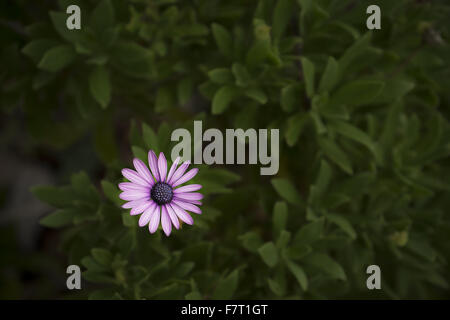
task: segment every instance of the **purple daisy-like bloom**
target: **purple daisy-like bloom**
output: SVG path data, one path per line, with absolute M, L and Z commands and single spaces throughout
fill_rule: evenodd
M 141 214 L 138 225 L 142 227 L 148 224 L 150 233 L 154 233 L 158 228 L 160 221 L 164 232 L 168 237 L 172 230 L 172 224 L 177 230 L 180 226 L 180 220 L 192 226 L 193 222 L 193 218 L 189 215 L 188 211 L 201 215 L 201 209 L 196 205 L 201 205 L 200 201 L 203 197 L 202 193 L 194 192 L 202 188 L 200 184 L 181 185 L 192 179 L 197 174 L 198 169 L 194 168 L 186 172 L 190 162 L 186 161 L 178 167 L 180 161 L 179 157 L 174 161 L 168 173 L 167 171 L 168 167 L 166 159 L 162 151 L 158 158 L 153 150 L 149 150 L 148 157 L 149 169 L 144 162 L 136 158 L 132 161 L 136 170 L 126 168 L 122 170 L 123 176 L 131 182 L 121 182 L 118 186 L 123 192 L 118 196 L 127 202 L 122 207 L 127 209 L 131 209 L 130 214 L 135 215 Z

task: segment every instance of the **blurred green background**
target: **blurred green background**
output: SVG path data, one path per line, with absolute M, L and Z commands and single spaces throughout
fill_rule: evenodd
M 0 204 L 0 299 L 86 299 L 351 299 L 449 299 L 450 223 L 449 113 L 450 99 L 450 6 L 447 1 L 407 0 L 386 1 L 320 0 L 170 0 L 0 1 L 1 157 Z M 201 166 L 195 182 L 203 185 L 203 215 L 194 217 L 195 224 L 174 232 L 168 239 L 160 230 L 153 236 L 122 208 L 117 183 L 121 181 L 120 169 L 130 167 L 133 156 L 146 160 L 147 150 L 163 151 L 169 159 L 171 150 L 170 133 L 178 127 L 192 129 L 194 120 L 203 120 L 203 128 L 280 128 L 280 170 L 276 176 L 259 176 L 259 165 Z M 83 272 L 82 290 L 67 290 L 65 269 L 69 264 L 79 264 Z M 366 8 L 373 3 L 381 6 L 381 30 L 366 30 Z M 382 290 L 366 289 L 366 267 L 373 264 L 381 266 Z M 81 6 L 81 30 L 66 29 L 66 7 L 72 3 Z

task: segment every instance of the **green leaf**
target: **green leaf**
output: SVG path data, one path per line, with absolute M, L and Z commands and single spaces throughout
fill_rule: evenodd
M 232 298 L 234 295 L 238 287 L 239 275 L 239 270 L 235 270 L 225 278 L 221 279 L 218 284 L 213 294 L 213 299 L 227 300 Z
M 109 71 L 106 67 L 102 66 L 98 66 L 98 67 L 94 69 L 91 73 L 89 77 L 89 83 L 90 91 L 95 100 L 100 104 L 104 110 L 109 104 L 111 99 L 111 87 Z
M 315 185 L 320 193 L 321 194 L 325 193 L 331 180 L 332 176 L 332 170 L 330 166 L 326 160 L 322 160 L 321 163 L 319 172 Z
M 332 119 L 345 120 L 349 120 L 350 116 L 346 106 L 344 105 L 331 105 L 330 103 L 326 103 L 325 105 L 320 106 L 319 111 L 320 115 L 321 115 L 325 118 Z
M 277 250 L 273 242 L 267 242 L 258 249 L 258 253 L 259 253 L 262 259 L 266 264 L 267 265 L 272 268 L 273 267 L 278 263 L 278 255 Z
M 142 148 L 138 146 L 133 146 L 131 147 L 133 155 L 137 158 L 140 159 L 145 162 L 147 161 L 147 157 L 148 155 L 146 151 Z
M 286 133 L 285 135 L 287 144 L 291 147 L 295 145 L 297 142 L 307 124 L 310 119 L 308 113 L 300 112 L 288 118 L 288 120 Z
M 340 264 L 327 255 L 322 253 L 313 253 L 307 257 L 306 261 L 313 266 L 314 266 L 334 278 L 342 280 L 346 280 L 346 276 L 344 271 Z
M 107 250 L 102 248 L 93 248 L 91 251 L 91 253 L 94 259 L 101 265 L 109 267 L 111 264 L 113 257 L 111 253 Z
M 130 215 L 131 214 L 125 213 L 123 214 L 122 215 L 122 222 L 125 227 L 135 227 L 136 225 L 135 217 Z
M 204 97 L 209 100 L 212 100 L 214 96 L 218 89 L 218 85 L 214 83 L 211 81 L 207 81 L 205 82 L 204 82 L 198 86 L 198 90 L 201 94 Z M 232 78 L 230 82 L 234 80 Z
M 242 242 L 242 246 L 246 249 L 251 252 L 256 252 L 259 247 L 263 244 L 262 241 L 261 237 L 255 232 L 250 231 L 238 237 L 238 239 Z
M 211 169 L 213 170 L 200 171 L 198 175 L 203 179 L 223 183 L 221 184 L 227 185 L 241 180 L 241 176 L 229 170 L 223 169 Z
M 304 32 L 308 31 L 307 26 L 307 19 L 311 14 L 313 10 L 314 6 L 313 4 L 314 4 L 313 0 L 298 0 L 298 2 L 301 8 L 300 21 L 300 29 Z
M 109 200 L 118 205 L 120 205 L 124 202 L 118 197 L 121 192 L 119 188 L 117 186 L 106 180 L 101 180 L 102 189 L 105 195 Z
M 308 288 L 308 280 L 306 275 L 304 271 L 300 266 L 295 263 L 291 261 L 287 261 L 287 264 L 288 268 L 292 273 L 293 274 L 303 290 L 306 291 Z
M 419 256 L 427 260 L 428 261 L 432 262 L 436 261 L 438 254 L 434 248 L 430 246 L 429 241 L 425 238 L 421 237 L 411 236 L 408 241 L 406 245 L 406 249 L 407 248 Z
M 92 12 L 89 21 L 90 25 L 98 34 L 102 34 L 103 31 L 108 28 L 113 26 L 114 22 L 114 8 L 110 0 L 101 0 Z
M 279 234 L 282 230 L 286 229 L 288 210 L 287 204 L 283 201 L 279 201 L 275 203 L 273 211 L 273 229 L 274 227 L 275 234 Z
M 330 56 L 325 70 L 320 82 L 318 92 L 321 93 L 326 92 L 330 92 L 334 87 L 339 77 L 339 65 L 337 61 L 332 57 Z
M 92 184 L 90 180 L 88 175 L 84 171 L 80 171 L 82 172 L 75 173 L 71 175 L 71 184 L 73 188 L 74 193 L 74 197 L 78 197 L 83 200 L 91 203 L 97 205 L 99 199 L 98 196 L 97 190 Z
M 72 78 L 70 84 L 74 91 L 75 99 L 76 106 L 84 120 L 88 119 L 92 119 L 98 112 L 100 108 L 93 98 L 90 92 L 88 84 L 83 83 L 79 83 L 75 78 Z M 51 73 L 55 78 L 58 74 Z M 50 73 L 45 73 L 48 74 Z
M 114 45 L 110 50 L 112 59 L 111 62 L 116 68 L 126 75 L 137 78 L 142 78 L 146 79 L 152 77 L 152 64 L 154 55 L 152 51 L 137 44 L 137 43 L 129 41 L 123 41 Z
M 304 79 L 306 88 L 306 93 L 309 98 L 312 98 L 314 95 L 315 70 L 314 64 L 308 59 L 302 56 L 301 61 Z
M 310 187 L 310 194 L 308 199 L 310 204 L 316 205 L 320 202 L 322 197 L 326 192 L 331 179 L 332 174 L 332 170 L 330 166 L 326 160 L 321 160 L 321 164 L 318 176 L 316 180 L 315 184 Z
M 350 223 L 347 219 L 340 215 L 334 214 L 329 214 L 326 217 L 330 222 L 334 223 L 338 226 L 345 232 L 349 235 L 351 239 L 356 239 L 357 237 L 356 231 L 354 229 Z
M 85 62 L 88 64 L 101 66 L 105 65 L 108 61 L 108 56 L 104 55 L 100 55 L 92 58 L 90 58 Z
M 73 195 L 72 188 L 66 187 L 42 186 L 34 186 L 31 190 L 34 195 L 40 200 L 52 206 L 57 207 L 65 207 L 71 205 L 73 201 Z
M 253 23 L 254 27 L 254 35 L 255 37 L 253 45 L 247 53 L 246 60 L 246 64 L 252 68 L 266 62 L 270 64 L 278 67 L 282 65 L 282 63 L 277 51 L 276 52 L 272 46 L 271 41 L 270 27 L 263 20 L 259 19 L 254 19 Z
M 372 33 L 368 31 L 365 35 L 360 38 L 350 47 L 346 50 L 339 60 L 339 70 L 340 74 L 343 74 L 350 65 L 355 59 L 357 57 L 363 53 L 369 47 L 372 35 Z
M 440 150 L 444 154 L 448 154 L 449 147 L 443 147 L 449 145 L 445 143 L 447 140 L 443 141 L 444 129 L 444 125 L 448 126 L 448 122 L 445 119 L 440 112 L 433 112 L 430 118 L 427 122 L 428 131 L 421 140 L 421 144 L 425 147 L 421 148 L 422 153 L 416 161 L 419 163 L 426 163 L 429 158 L 433 159 L 431 156 Z
M 295 2 L 292 0 L 278 0 L 274 10 L 272 28 L 272 32 L 274 39 L 280 39 L 289 23 L 294 11 L 294 6 Z
M 195 263 L 190 261 L 191 262 L 185 262 L 179 265 L 174 273 L 174 276 L 179 278 L 183 278 L 187 276 L 193 269 L 195 265 Z
M 319 138 L 319 143 L 321 150 L 329 159 L 335 163 L 344 171 L 349 174 L 353 174 L 353 171 L 351 163 L 349 159 L 343 150 L 333 141 L 324 137 Z
M 414 82 L 406 80 L 400 79 L 392 79 L 388 80 L 381 93 L 376 97 L 372 103 L 380 104 L 384 104 L 393 102 L 403 97 L 412 90 L 413 90 L 415 86 Z
M 231 86 L 225 86 L 221 88 L 215 93 L 212 103 L 212 114 L 217 115 L 223 113 L 229 106 L 232 101 L 237 97 L 239 92 L 235 87 Z
M 72 174 L 71 179 L 71 183 L 75 190 L 80 194 L 86 191 L 91 185 L 91 183 L 89 177 L 86 173 L 86 172 L 83 171 L 78 173 Z
M 403 108 L 403 104 L 402 100 L 397 100 L 396 102 L 388 106 L 388 113 L 379 139 L 379 143 L 383 148 L 385 150 L 389 150 L 396 140 L 400 112 Z
M 287 248 L 286 254 L 287 258 L 291 259 L 298 260 L 302 259 L 309 254 L 312 250 L 311 246 L 307 245 L 299 244 L 295 244 L 294 240 L 293 242 L 294 244 Z
M 340 183 L 335 186 L 336 190 L 340 193 L 345 194 L 354 198 L 359 195 L 362 194 L 371 188 L 375 180 L 376 176 L 373 172 L 363 172 L 353 176 L 341 181 Z
M 134 42 L 124 41 L 115 45 L 114 50 L 114 57 L 118 59 L 121 62 L 133 62 L 137 61 L 146 60 L 152 55 L 152 51 Z
M 330 26 L 338 28 L 345 32 L 353 38 L 353 40 L 358 40 L 361 36 L 360 32 L 356 28 L 351 25 L 347 23 L 342 22 L 342 21 L 335 20 L 329 23 Z
M 158 154 L 159 152 L 159 147 L 158 138 L 156 134 L 152 128 L 148 125 L 148 124 L 144 123 L 142 125 L 143 137 L 146 147 L 153 150 Z
M 291 233 L 285 230 L 282 230 L 279 235 L 276 243 L 276 247 L 280 249 L 280 250 L 285 249 L 288 244 L 289 244 L 291 237 Z
M 266 104 L 268 99 L 267 95 L 266 94 L 262 89 L 258 88 L 249 88 L 245 90 L 245 95 L 252 99 L 261 104 Z
M 297 245 L 308 245 L 313 243 L 321 238 L 324 226 L 324 220 L 325 219 L 321 218 L 317 220 L 309 223 L 305 225 L 298 231 L 294 237 L 292 242 Z
M 322 135 L 326 133 L 327 131 L 327 129 L 323 122 L 323 121 L 319 113 L 314 109 L 313 108 L 310 112 L 310 116 L 314 124 L 316 131 L 318 135 Z M 315 99 L 317 97 L 316 95 L 313 99 L 313 103 Z
M 372 102 L 382 91 L 384 86 L 384 82 L 371 80 L 356 80 L 345 85 L 338 90 L 330 99 L 330 105 L 346 105 L 350 107 L 355 107 L 368 104 Z
M 283 289 L 278 282 L 273 280 L 274 279 L 269 278 L 267 279 L 269 287 L 273 293 L 274 293 L 278 296 L 280 296 L 284 295 L 284 291 Z
M 22 49 L 22 53 L 29 57 L 37 64 L 39 63 L 43 56 L 49 49 L 58 45 L 58 41 L 56 41 L 52 39 L 37 39 L 39 40 L 34 40 L 30 42 Z
M 81 259 L 81 264 L 90 271 L 95 272 L 101 272 L 99 273 L 106 271 L 106 267 L 100 264 L 90 256 L 87 256 Z
M 71 64 L 76 58 L 76 54 L 72 46 L 68 45 L 60 45 L 55 47 L 54 47 L 46 52 L 40 61 L 38 67 L 43 70 L 51 72 L 57 72 Z
M 266 62 L 276 66 L 281 65 L 281 61 L 279 61 L 279 57 L 274 53 L 271 45 L 269 40 L 256 40 L 255 42 L 248 52 L 246 58 L 246 63 L 249 67 L 253 68 Z
M 245 87 L 248 86 L 251 81 L 251 78 L 245 66 L 239 63 L 234 63 L 232 66 L 232 71 L 234 76 L 236 80 L 236 85 L 241 87 Z
M 54 228 L 58 228 L 72 224 L 74 216 L 74 212 L 70 210 L 58 210 L 46 216 L 40 220 L 40 224 L 47 227 Z
M 295 110 L 299 110 L 301 105 L 301 99 L 302 95 L 301 88 L 299 84 L 295 83 L 296 84 L 292 84 L 285 87 L 281 90 L 281 105 L 282 109 L 286 112 L 290 112 Z
M 231 58 L 233 53 L 232 51 L 233 45 L 232 37 L 231 36 L 229 32 L 222 26 L 216 23 L 212 23 L 212 32 L 215 40 L 220 52 L 226 57 Z
M 233 75 L 231 71 L 229 69 L 225 68 L 217 68 L 208 72 L 208 75 L 212 82 L 219 84 L 224 84 L 231 83 L 233 80 Z
M 363 145 L 369 149 L 374 155 L 378 163 L 381 161 L 381 155 L 375 143 L 370 136 L 360 129 L 346 122 L 340 121 L 334 121 L 330 123 L 330 127 L 336 132 L 342 135 Z
M 275 178 L 270 181 L 275 189 L 282 198 L 286 200 L 290 203 L 296 205 L 302 205 L 303 202 L 300 195 L 293 184 L 288 179 L 284 178 Z

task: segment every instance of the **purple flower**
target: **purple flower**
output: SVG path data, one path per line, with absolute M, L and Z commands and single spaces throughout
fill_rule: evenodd
M 202 185 L 194 184 L 180 186 L 193 178 L 198 172 L 197 167 L 186 172 L 189 165 L 189 161 L 184 162 L 177 168 L 180 161 L 179 156 L 173 163 L 168 173 L 167 172 L 168 167 L 166 159 L 163 153 L 161 152 L 158 159 L 153 150 L 149 150 L 148 157 L 149 169 L 144 162 L 136 158 L 132 161 L 136 170 L 137 171 L 126 168 L 122 170 L 123 176 L 131 182 L 122 182 L 118 185 L 122 192 L 119 197 L 127 202 L 122 207 L 127 209 L 131 209 L 130 214 L 135 215 L 141 214 L 138 225 L 142 227 L 148 224 L 150 233 L 154 233 L 158 228 L 160 221 L 164 232 L 168 237 L 172 229 L 172 224 L 177 230 L 180 226 L 180 220 L 192 226 L 193 222 L 193 218 L 186 212 L 190 211 L 201 215 L 201 210 L 197 205 L 203 204 L 199 201 L 203 198 L 202 194 L 194 191 L 201 189 Z

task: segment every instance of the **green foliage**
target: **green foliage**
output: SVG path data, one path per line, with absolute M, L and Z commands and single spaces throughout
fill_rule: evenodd
M 91 93 L 95 100 L 100 104 L 102 108 L 106 108 L 110 102 L 111 96 L 111 86 L 110 81 L 109 74 L 108 70 L 101 66 L 93 70 L 89 77 L 89 84 Z
M 67 31 L 65 5 L 42 4 L 37 15 L 23 14 L 18 19 L 25 32 L 2 32 L 0 77 L 2 81 L 1 111 L 15 122 L 15 111 L 24 116 L 19 125 L 36 145 L 65 153 L 76 141 L 95 151 L 102 176 L 80 172 L 58 187 L 34 187 L 34 195 L 56 209 L 40 221 L 44 226 L 62 229 L 61 251 L 70 263 L 82 265 L 84 278 L 93 285 L 84 291 L 92 298 L 121 299 L 336 298 L 448 298 L 447 274 L 450 249 L 448 238 L 450 227 L 449 207 L 450 177 L 449 162 L 450 46 L 449 5 L 444 1 L 337 1 L 333 0 L 187 1 L 73 1 L 82 7 L 82 30 Z M 276 177 L 260 176 L 256 166 L 202 166 L 194 181 L 203 185 L 203 214 L 194 217 L 194 226 L 184 225 L 167 239 L 160 231 L 151 236 L 121 205 L 117 185 L 121 180 L 120 169 L 131 165 L 133 156 L 145 160 L 149 148 L 170 156 L 172 130 L 185 127 L 192 132 L 193 120 L 203 120 L 203 128 L 280 128 L 280 168 Z M 382 6 L 382 30 L 366 31 L 364 11 L 370 3 Z M 374 264 L 381 266 L 383 291 L 367 291 L 365 267 Z M 26 1 L 18 1 L 14 8 L 25 11 Z

